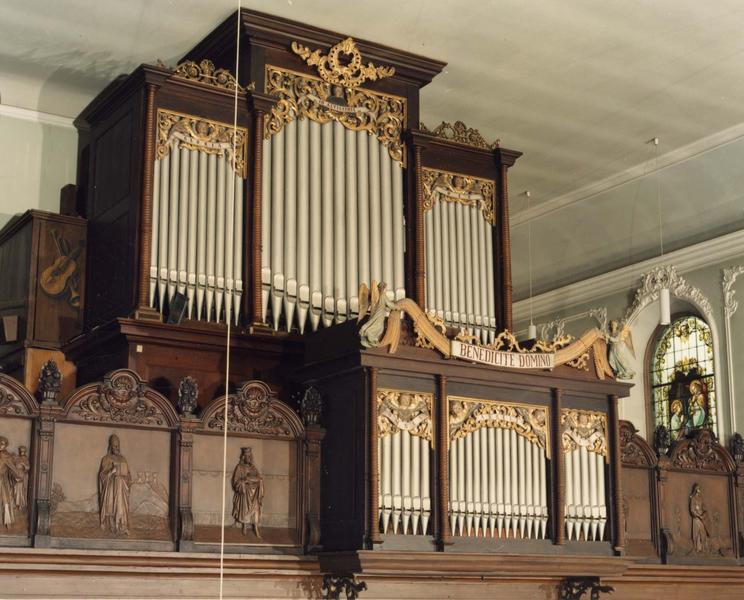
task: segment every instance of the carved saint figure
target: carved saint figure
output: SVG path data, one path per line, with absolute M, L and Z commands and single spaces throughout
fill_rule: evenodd
M 689 500 L 689 509 L 692 524 L 691 529 L 692 542 L 694 551 L 698 553 L 708 553 L 708 542 L 709 532 L 704 520 L 707 514 L 703 501 L 702 494 L 699 484 L 695 483 L 692 489 Z
M 629 327 L 625 326 L 621 328 L 620 323 L 616 320 L 611 320 L 609 324 L 609 331 L 606 335 L 609 347 L 608 357 L 608 361 L 617 378 L 622 379 L 631 379 L 635 376 L 635 372 L 630 365 L 630 360 L 627 354 L 626 349 L 634 356 L 634 352 Z
M 27 497 L 30 463 L 26 446 L 19 446 L 18 451 L 18 455 L 15 459 L 15 465 L 17 472 L 15 479 L 14 490 L 14 500 L 16 507 L 20 510 L 25 510 L 27 505 Z
M 108 452 L 101 460 L 98 477 L 99 506 L 100 516 L 100 526 L 103 530 L 106 526 L 112 533 L 128 535 L 129 522 L 129 496 L 132 479 L 129 467 L 125 457 L 120 453 L 120 442 L 118 436 L 110 435 Z
M 16 465 L 16 457 L 11 453 L 7 449 L 9 443 L 7 438 L 0 436 L 0 516 L 3 524 L 7 528 L 11 527 L 15 521 L 14 507 L 15 503 L 14 491 L 16 482 L 23 478 L 23 473 Z
M 377 287 L 377 294 L 374 294 L 374 284 L 373 287 L 372 302 L 369 319 L 359 330 L 362 346 L 366 348 L 373 348 L 378 346 L 384 331 L 386 310 L 395 308 L 395 303 L 389 300 L 386 293 L 387 283 L 381 282 Z M 363 316 L 362 311 L 360 307 L 360 320 Z M 360 297 L 363 293 L 360 288 Z
M 264 493 L 263 479 L 253 462 L 252 448 L 244 446 L 241 450 L 241 457 L 233 472 L 231 484 L 234 492 L 232 516 L 235 520 L 236 525 L 242 525 L 242 533 L 246 536 L 248 524 L 252 524 L 255 535 L 260 539 L 259 523 Z

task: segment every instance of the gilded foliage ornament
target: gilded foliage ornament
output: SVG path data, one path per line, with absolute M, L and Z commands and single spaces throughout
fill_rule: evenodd
M 514 430 L 518 434 L 545 450 L 548 456 L 550 455 L 548 440 L 548 413 L 547 408 L 538 406 L 464 398 L 455 396 L 449 396 L 449 441 L 463 437 L 482 428 L 494 428 Z
M 583 447 L 588 451 L 599 454 L 608 458 L 607 447 L 607 414 L 591 411 L 572 409 L 563 409 L 561 417 L 562 441 L 562 447 L 564 454 Z
M 479 206 L 485 220 L 493 225 L 495 221 L 494 201 L 495 197 L 495 181 L 432 169 L 423 168 L 424 210 L 431 210 L 437 202 L 452 202 L 459 203 L 465 206 Z
M 492 150 L 498 148 L 501 141 L 497 139 L 494 143 L 488 143 L 477 129 L 467 127 L 465 123 L 459 120 L 454 123 L 443 122 L 433 130 L 429 130 L 424 123 L 420 123 L 419 127 L 421 131 L 446 140 L 474 147 Z
M 346 88 L 338 84 L 332 84 L 312 77 L 291 72 L 266 65 L 266 93 L 279 98 L 266 119 L 264 135 L 266 139 L 282 130 L 286 124 L 297 119 L 307 118 L 321 124 L 336 121 L 348 129 L 366 132 L 374 136 L 387 148 L 391 157 L 403 165 L 405 160 L 402 134 L 406 119 L 406 102 L 404 98 L 360 89 Z
M 181 63 L 175 68 L 174 75 L 176 77 L 206 84 L 215 87 L 228 90 L 237 90 L 243 92 L 247 89 L 238 84 L 234 76 L 226 69 L 216 69 L 214 64 L 209 59 L 204 59 L 198 63 L 194 61 L 185 61 Z
M 157 144 L 156 155 L 158 160 L 165 158 L 174 148 L 182 148 L 202 152 L 227 158 L 238 175 L 246 177 L 246 169 L 247 129 L 239 127 L 235 128 L 231 125 L 162 109 L 157 110 Z
M 328 55 L 323 55 L 320 49 L 312 51 L 307 47 L 295 42 L 291 44 L 292 51 L 303 59 L 310 66 L 316 66 L 318 73 L 323 81 L 335 85 L 340 85 L 347 88 L 355 88 L 369 80 L 374 81 L 394 75 L 395 71 L 394 67 L 376 66 L 369 62 L 365 65 L 355 42 L 350 36 L 330 48 Z
M 377 389 L 378 436 L 382 437 L 394 434 L 400 431 L 407 431 L 410 435 L 433 441 L 432 428 L 432 411 L 433 395 L 428 393 L 422 393 L 388 389 Z

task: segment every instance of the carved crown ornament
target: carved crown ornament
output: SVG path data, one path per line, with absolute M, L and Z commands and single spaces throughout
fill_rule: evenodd
M 405 166 L 405 155 L 402 134 L 406 121 L 406 102 L 404 98 L 368 90 L 345 87 L 316 78 L 266 65 L 266 93 L 278 99 L 265 120 L 264 138 L 268 139 L 281 131 L 289 122 L 306 118 L 321 124 L 337 121 L 347 129 L 368 133 L 375 136 L 385 147 L 393 160 Z
M 500 140 L 498 139 L 492 143 L 488 143 L 477 129 L 467 127 L 465 123 L 459 120 L 452 123 L 442 121 L 434 130 L 430 130 L 423 122 L 419 122 L 419 128 L 421 132 L 453 142 L 478 148 L 493 150 L 500 147 Z
M 177 425 L 178 419 L 175 410 L 167 399 L 151 388 L 133 371 L 126 369 L 120 369 L 107 374 L 101 383 L 92 383 L 77 389 L 67 400 L 64 408 L 67 415 L 67 420 L 160 428 L 169 428 Z
M 423 168 L 424 210 L 431 210 L 437 202 L 452 202 L 461 204 L 465 206 L 474 206 L 480 209 L 484 219 L 493 226 L 495 222 L 495 181 L 438 170 Z
M 295 439 L 303 436 L 304 428 L 298 416 L 285 404 L 276 398 L 268 385 L 259 381 L 251 381 L 244 384 L 238 392 L 227 397 L 227 411 L 228 431 L 241 434 L 254 434 L 273 437 Z M 208 430 L 225 431 L 225 396 L 213 401 L 204 411 L 202 418 L 204 428 Z
M 156 156 L 159 161 L 165 158 L 173 149 L 180 148 L 197 151 L 226 158 L 239 176 L 245 178 L 247 174 L 247 162 L 246 158 L 247 146 L 247 130 L 241 127 L 162 109 L 157 110 L 157 137 Z
M 593 452 L 604 456 L 608 461 L 607 442 L 607 417 L 605 413 L 575 409 L 563 409 L 561 416 L 561 426 L 562 434 L 561 441 L 563 452 L 567 453 L 583 447 L 589 452 Z
M 707 429 L 698 429 L 689 434 L 686 438 L 676 443 L 671 449 L 669 455 L 670 467 L 684 470 L 695 470 L 727 473 L 735 471 L 735 463 L 723 447 L 719 445 L 713 433 Z
M 429 393 L 421 393 L 402 390 L 378 389 L 377 394 L 378 436 L 382 437 L 395 434 L 399 431 L 406 431 L 412 436 L 423 438 L 433 443 L 432 424 L 432 416 L 433 395 Z
M 316 66 L 318 73 L 323 81 L 335 85 L 340 85 L 347 88 L 355 88 L 369 80 L 374 81 L 394 75 L 395 71 L 394 67 L 376 66 L 370 62 L 365 65 L 355 42 L 350 36 L 330 48 L 329 52 L 324 55 L 320 49 L 313 51 L 295 41 L 291 45 L 292 51 L 303 59 L 310 66 Z
M 448 403 L 449 409 L 448 416 L 450 441 L 464 437 L 482 428 L 512 430 L 532 443 L 537 445 L 546 452 L 546 456 L 550 458 L 550 452 L 548 428 L 548 411 L 546 407 L 515 403 L 466 398 L 455 396 L 448 396 Z
M 252 83 L 245 87 L 238 84 L 232 73 L 226 69 L 216 69 L 214 64 L 209 59 L 205 59 L 199 62 L 187 60 L 177 65 L 174 70 L 174 77 L 194 81 L 218 88 L 228 90 L 237 90 L 241 92 L 254 89 L 254 84 Z

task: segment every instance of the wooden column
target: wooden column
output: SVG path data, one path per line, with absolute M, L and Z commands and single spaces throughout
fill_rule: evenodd
M 51 494 L 53 479 L 53 462 L 55 426 L 57 417 L 60 411 L 57 405 L 41 404 L 40 412 L 34 424 L 33 445 L 35 504 L 36 521 L 34 535 L 34 547 L 50 547 L 51 499 Z
M 369 420 L 368 429 L 369 433 L 368 456 L 368 525 L 368 538 L 370 547 L 381 542 L 379 520 L 379 469 L 378 448 L 379 444 L 377 420 L 377 368 L 368 368 L 368 408 Z
M 152 243 L 153 177 L 155 154 L 155 95 L 158 85 L 147 82 L 146 87 L 146 95 L 144 145 L 142 173 L 142 191 L 140 207 L 139 240 L 139 275 L 135 315 L 136 319 L 162 322 L 162 314 L 149 305 L 149 287 L 151 251 Z
M 425 268 L 424 212 L 423 201 L 423 180 L 422 149 L 420 145 L 415 145 L 414 150 L 415 190 L 415 243 L 414 254 L 415 258 L 414 277 L 414 299 L 421 308 L 425 307 L 425 279 L 426 275 Z
M 446 385 L 446 376 L 438 375 L 437 382 L 438 386 L 437 390 L 438 414 L 436 431 L 437 435 L 436 439 L 438 507 L 437 531 L 439 545 L 444 546 L 452 543 L 449 516 L 449 463 L 448 459 L 449 453 L 448 407 Z
M 193 550 L 194 528 L 192 509 L 193 479 L 193 432 L 198 421 L 185 416 L 181 418 L 179 429 L 177 433 L 178 465 L 177 469 L 178 501 L 178 515 L 179 519 L 178 530 L 178 544 L 179 550 Z
M 306 493 L 307 527 L 307 536 L 305 542 L 307 551 L 311 552 L 320 550 L 321 532 L 320 526 L 321 498 L 320 482 L 321 478 L 321 445 L 326 430 L 318 425 L 307 425 L 305 442 L 306 460 L 306 480 L 307 484 Z
M 507 176 L 508 167 L 502 164 L 501 171 L 501 188 L 500 217 L 501 233 L 502 273 L 503 323 L 504 329 L 511 331 L 513 327 L 512 310 L 512 285 L 511 262 L 511 251 Z
M 625 533 L 624 514 L 622 508 L 621 453 L 620 449 L 619 418 L 618 398 L 615 394 L 608 397 L 609 403 L 609 411 L 611 434 L 610 456 L 609 457 L 613 496 L 612 508 L 614 517 L 613 521 L 614 525 L 614 548 L 617 553 L 624 554 L 625 538 Z
M 557 388 L 552 389 L 551 432 L 552 478 L 553 482 L 552 489 L 552 499 L 551 506 L 552 510 L 553 536 L 554 544 L 560 545 L 565 544 L 565 481 L 564 458 L 561 437 L 561 421 L 562 405 L 561 390 Z
M 251 278 L 245 277 L 245 281 L 250 281 L 252 289 L 251 297 L 252 323 L 256 325 L 263 325 L 262 306 L 262 217 L 263 155 L 263 135 L 265 114 L 263 110 L 255 108 L 254 135 L 253 206 L 252 241 L 251 249 L 252 263 L 252 274 Z

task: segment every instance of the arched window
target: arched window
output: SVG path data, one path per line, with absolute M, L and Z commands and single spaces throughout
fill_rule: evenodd
M 706 322 L 695 316 L 683 316 L 676 319 L 661 332 L 651 358 L 651 387 L 655 426 L 664 425 L 669 431 L 673 440 L 683 437 L 689 430 L 705 427 L 716 430 L 716 415 L 713 346 L 710 328 Z

